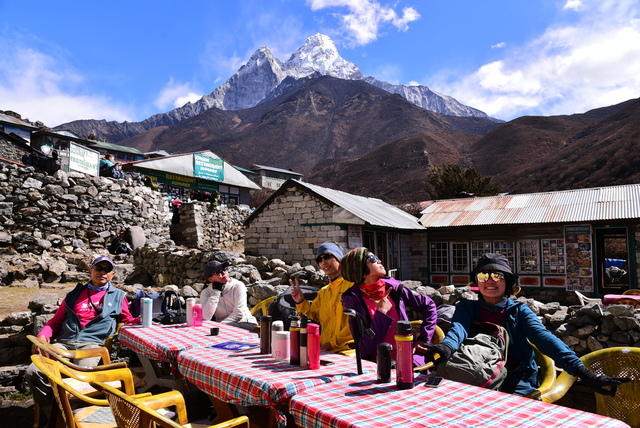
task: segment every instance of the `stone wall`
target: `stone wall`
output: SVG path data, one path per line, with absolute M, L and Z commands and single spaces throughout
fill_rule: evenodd
M 171 225 L 171 238 L 179 245 L 183 245 L 189 248 L 206 249 L 212 250 L 216 248 L 240 252 L 244 252 L 244 230 L 243 223 L 252 211 L 245 205 L 239 205 L 230 207 L 222 206 L 212 208 L 210 203 L 195 201 L 182 204 L 179 210 L 180 214 L 180 224 Z
M 312 263 L 315 258 L 315 251 L 320 244 L 328 240 L 334 240 L 347 249 L 347 231 L 334 223 L 334 215 L 332 206 L 306 193 L 299 190 L 295 186 L 274 199 L 263 211 L 252 220 L 250 225 L 245 231 L 245 253 L 250 254 L 264 256 L 268 258 L 278 258 L 287 262 L 298 261 L 303 265 Z
M 69 254 L 78 249 L 89 250 L 104 249 L 113 237 L 130 226 L 138 225 L 143 227 L 146 236 L 151 242 L 169 239 L 169 210 L 163 195 L 144 186 L 131 186 L 125 181 L 73 172 L 67 173 L 59 170 L 53 177 L 38 171 L 33 167 L 21 167 L 14 165 L 0 165 L 0 246 L 12 246 L 16 252 L 39 254 L 53 246 Z

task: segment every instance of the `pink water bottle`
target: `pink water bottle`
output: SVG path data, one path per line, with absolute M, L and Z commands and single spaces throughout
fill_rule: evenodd
M 192 325 L 198 327 L 196 326 L 201 326 L 203 322 L 203 318 L 202 305 L 198 303 L 195 303 L 192 308 L 192 318 L 191 316 Z
M 307 352 L 308 365 L 309 369 L 320 369 L 320 325 L 313 323 L 307 323 Z
M 398 389 L 410 389 L 414 387 L 413 356 L 413 335 L 411 323 L 408 321 L 398 321 L 396 325 L 395 341 L 396 343 L 396 381 Z

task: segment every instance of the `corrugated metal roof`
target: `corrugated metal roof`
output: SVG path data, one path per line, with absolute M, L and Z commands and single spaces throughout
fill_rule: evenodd
M 562 223 L 632 219 L 640 219 L 640 184 L 615 186 L 514 195 L 433 201 L 421 213 L 420 223 L 426 227 L 445 227 L 487 225 L 548 223 Z
M 340 191 L 319 186 L 297 180 L 290 180 L 302 186 L 328 200 L 371 225 L 391 228 L 424 230 L 424 229 L 418 222 L 417 218 L 395 206 L 387 203 L 379 199 L 359 196 Z
M 13 116 L 2 113 L 0 113 L 0 122 L 8 123 L 17 127 L 24 128 L 24 129 L 33 130 L 37 129 L 37 127 L 31 123 L 17 118 Z
M 303 174 L 295 172 L 291 170 L 284 169 L 273 167 L 256 164 L 253 164 L 250 168 L 253 170 L 263 170 L 277 172 L 293 175 L 302 176 Z

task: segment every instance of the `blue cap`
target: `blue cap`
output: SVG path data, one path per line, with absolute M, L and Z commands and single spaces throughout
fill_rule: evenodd
M 91 264 L 91 267 L 93 267 L 98 264 L 102 262 L 107 262 L 114 268 L 115 268 L 115 264 L 112 259 L 107 256 L 102 255 L 104 256 L 99 256 L 94 259 Z
M 321 256 L 325 254 L 332 254 L 339 262 L 343 257 L 343 250 L 341 246 L 337 243 L 333 241 L 327 241 L 320 245 L 317 251 L 316 256 L 317 257 Z

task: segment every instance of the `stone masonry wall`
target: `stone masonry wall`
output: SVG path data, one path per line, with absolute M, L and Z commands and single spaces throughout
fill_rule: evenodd
M 314 197 L 293 187 L 288 191 L 280 195 L 256 217 L 252 221 L 245 231 L 245 252 L 249 254 L 281 259 L 287 262 L 298 261 L 302 264 L 310 264 L 315 258 L 315 251 L 322 242 L 333 239 L 345 248 L 347 243 L 346 231 L 338 225 L 333 224 L 333 208 L 329 205 Z

